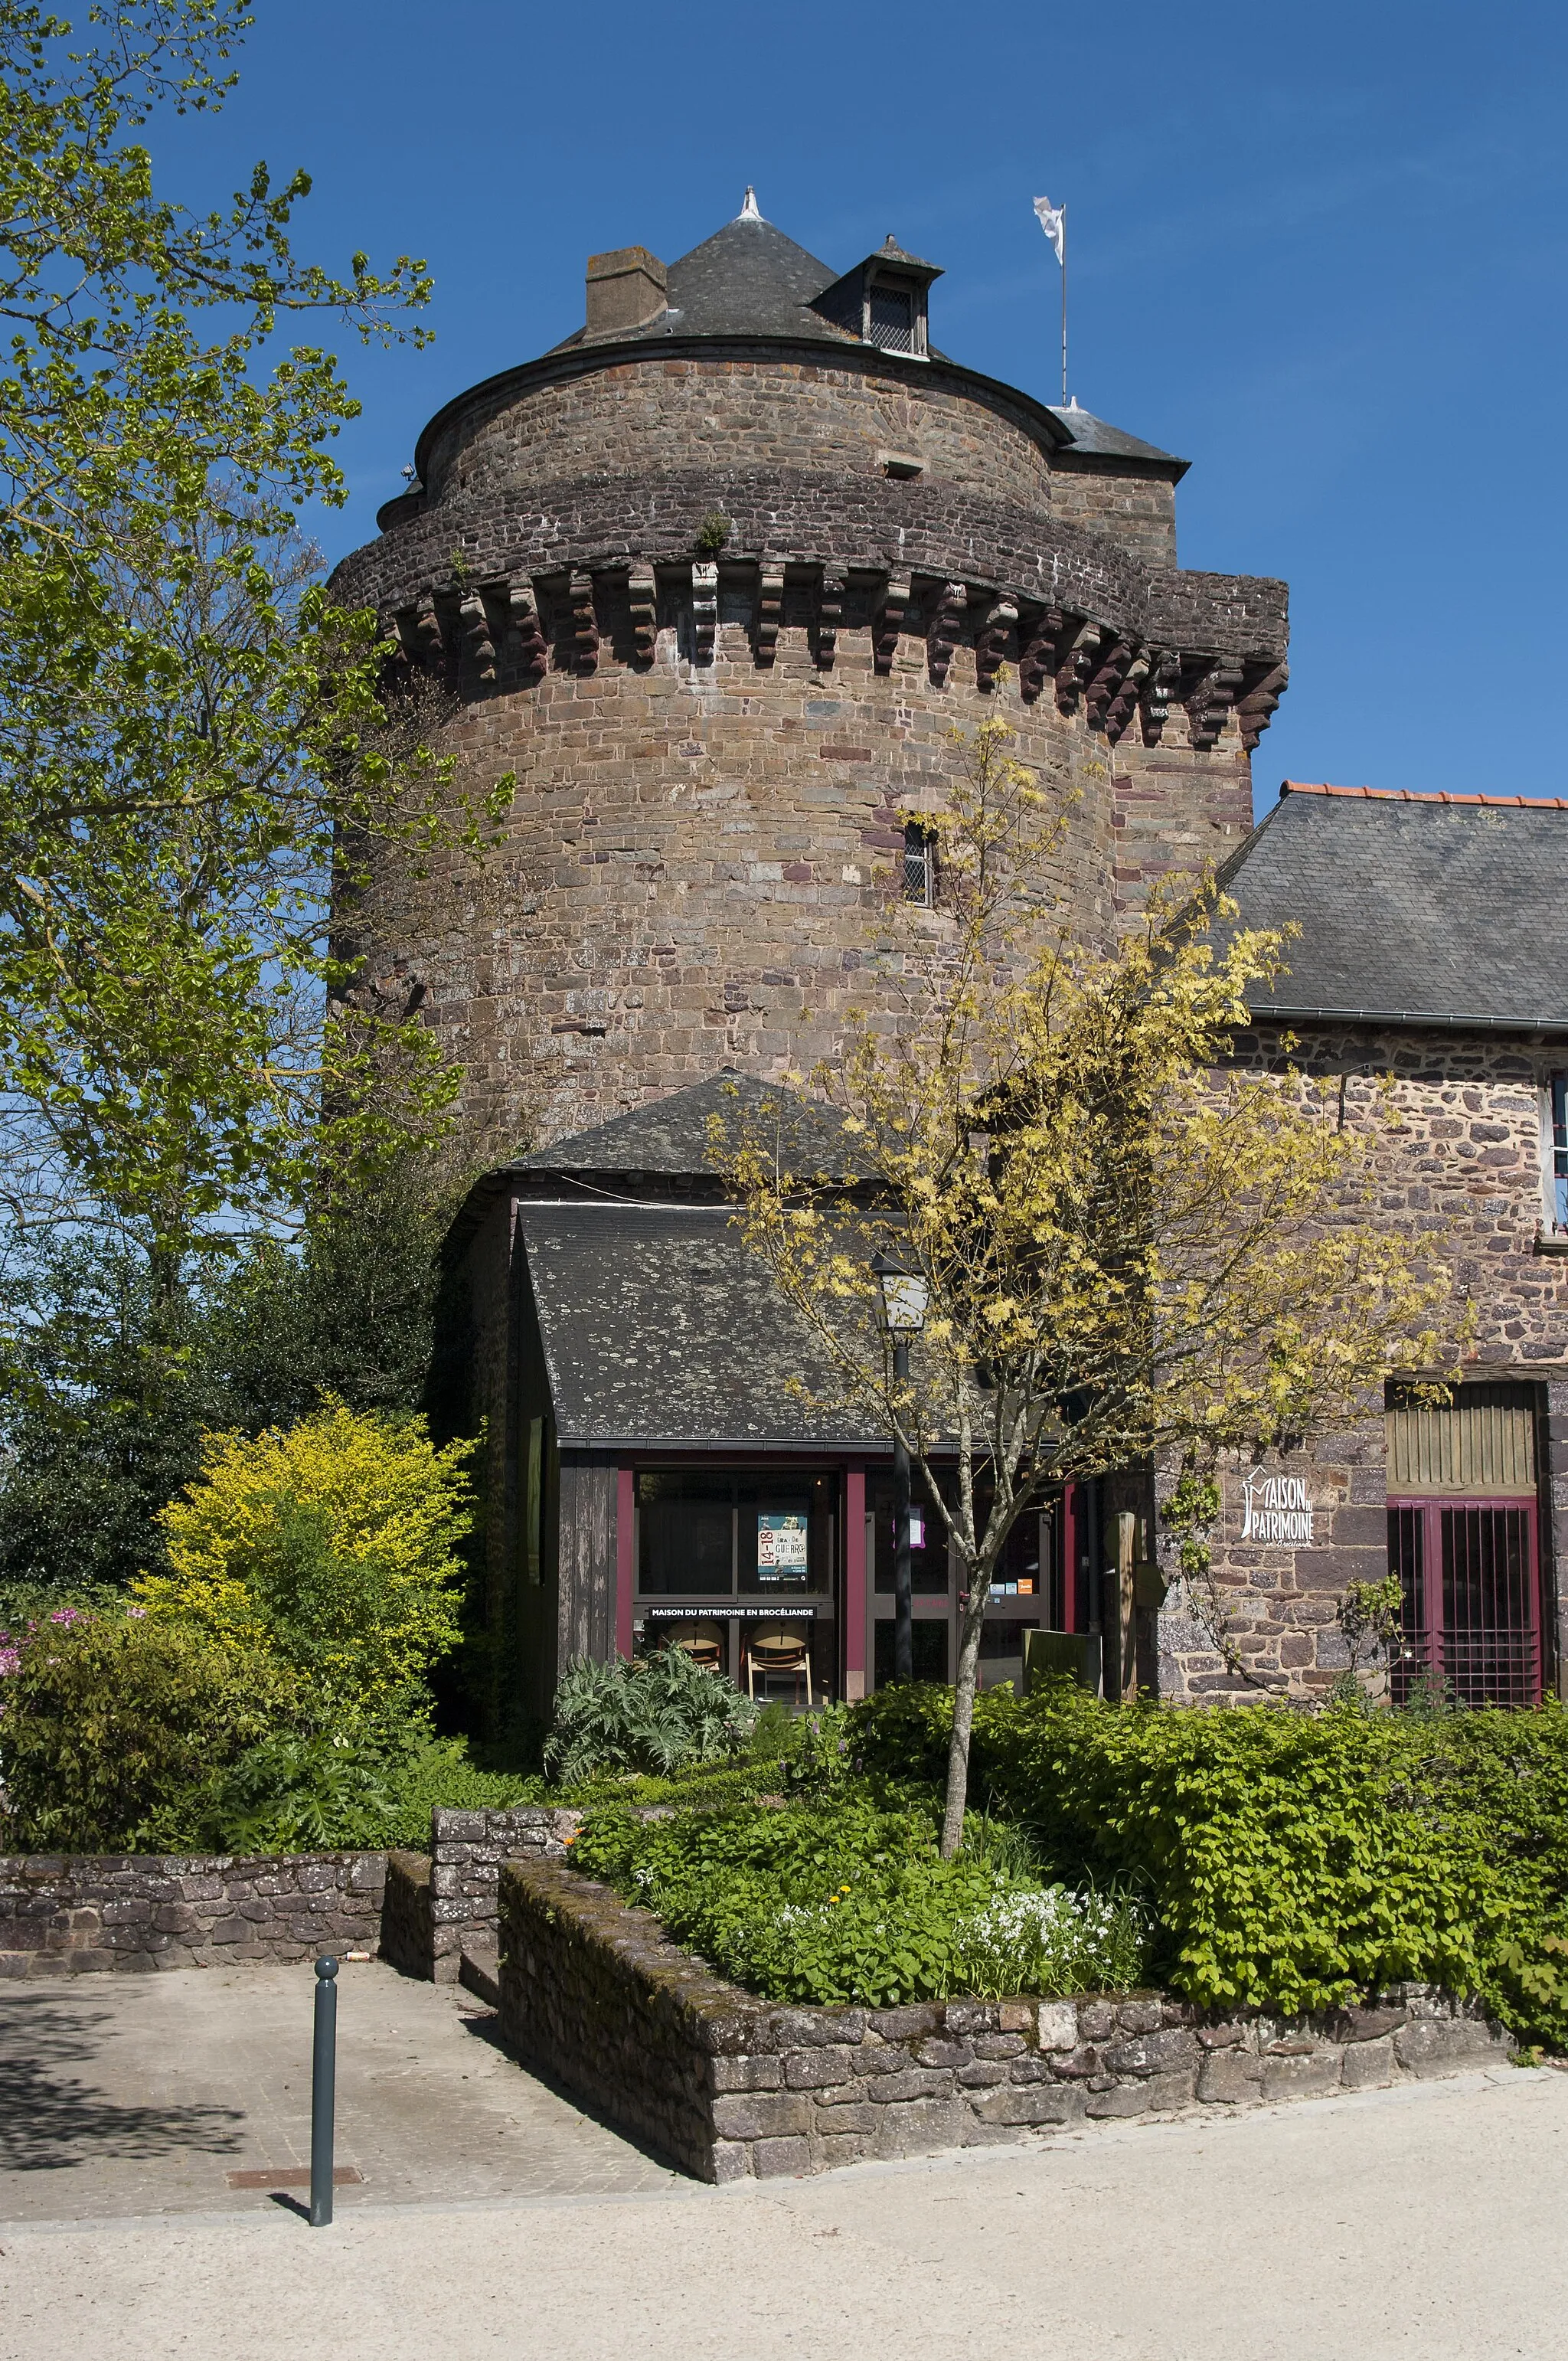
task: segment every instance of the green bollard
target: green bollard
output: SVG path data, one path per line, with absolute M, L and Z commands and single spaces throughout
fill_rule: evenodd
M 338 1961 L 328 1955 L 317 1959 L 314 2009 L 312 2105 L 310 2226 L 329 2226 L 333 2220 L 334 2122 L 335 2039 Z

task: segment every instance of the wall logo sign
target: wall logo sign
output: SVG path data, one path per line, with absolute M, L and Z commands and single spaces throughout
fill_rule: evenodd
M 1243 1520 L 1239 1540 L 1264 1546 L 1316 1546 L 1314 1510 L 1304 1477 L 1255 1474 L 1243 1478 Z

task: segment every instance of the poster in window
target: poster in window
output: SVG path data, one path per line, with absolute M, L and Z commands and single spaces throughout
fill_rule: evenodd
M 757 1522 L 757 1566 L 759 1577 L 764 1581 L 806 1576 L 808 1569 L 808 1532 L 806 1516 L 796 1513 L 759 1513 Z

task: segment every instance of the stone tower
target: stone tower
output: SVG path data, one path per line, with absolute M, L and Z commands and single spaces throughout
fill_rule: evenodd
M 379 511 L 380 536 L 338 569 L 337 595 L 378 610 L 403 662 L 438 675 L 453 697 L 447 742 L 475 787 L 512 770 L 519 783 L 503 847 L 434 918 L 388 873 L 368 914 L 374 973 L 422 1001 L 466 1074 L 468 1114 L 490 1137 L 557 1138 L 729 1064 L 764 1078 L 831 1051 L 845 1008 L 875 995 L 863 964 L 879 906 L 924 894 L 918 852 L 906 872 L 904 811 L 937 807 L 956 758 L 948 733 L 1003 704 L 1024 761 L 1079 795 L 1062 860 L 1084 924 L 1108 928 L 1160 873 L 1222 856 L 1251 826 L 1250 755 L 1286 685 L 1285 586 L 1178 567 L 1173 499 L 1186 464 L 1079 409 L 1053 407 L 953 362 L 929 341 L 930 265 L 887 243 L 840 276 L 764 221 L 750 192 L 740 215 L 670 267 L 639 246 L 588 258 L 586 325 L 552 351 L 457 396 L 421 435 L 414 488 Z M 942 936 L 940 900 L 914 922 Z

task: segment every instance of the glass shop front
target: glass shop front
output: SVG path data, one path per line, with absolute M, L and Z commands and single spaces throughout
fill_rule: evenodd
M 634 1642 L 640 1653 L 674 1642 L 701 1664 L 712 1664 L 760 1700 L 776 1697 L 801 1704 L 820 1704 L 839 1696 L 841 1485 L 837 1469 L 640 1469 L 636 1478 Z
M 726 1675 L 760 1701 L 776 1698 L 797 1708 L 863 1694 L 893 1680 L 894 1631 L 894 1490 L 891 1473 L 835 1466 L 715 1466 L 639 1467 L 634 1477 L 632 1643 L 640 1654 L 672 1642 Z M 1058 1499 L 1025 1515 L 1014 1527 L 992 1585 L 980 1650 L 981 1686 L 1010 1680 L 1022 1688 L 1025 1631 L 1078 1629 L 1075 1528 L 1071 1501 Z M 948 1682 L 954 1676 L 963 1597 L 943 1525 L 916 1488 L 913 1521 L 913 1669 L 916 1679 Z M 847 1528 L 850 1514 L 864 1515 L 860 1548 Z
M 1064 1560 L 1070 1545 L 1059 1499 L 1027 1512 L 1013 1527 L 992 1584 L 981 1635 L 979 1676 L 981 1687 L 1010 1680 L 1022 1691 L 1025 1634 L 1028 1629 L 1064 1630 Z M 912 1515 L 913 1669 L 915 1679 L 949 1682 L 956 1675 L 963 1592 L 941 1522 L 916 1481 Z M 884 1686 L 894 1676 L 894 1488 L 891 1476 L 879 1475 L 868 1481 L 868 1546 L 872 1627 L 869 1686 Z M 981 1495 L 976 1512 L 983 1520 L 987 1505 Z

